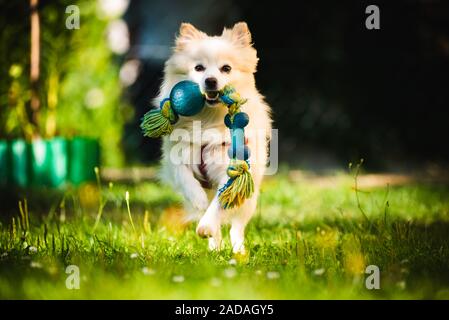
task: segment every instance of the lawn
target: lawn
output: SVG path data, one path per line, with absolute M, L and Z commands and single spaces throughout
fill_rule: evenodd
M 3 190 L 1 195 L 0 254 L 0 298 L 5 299 L 220 299 L 372 299 L 449 298 L 449 186 L 439 183 L 408 181 L 389 186 L 382 180 L 373 184 L 354 173 L 337 172 L 323 176 L 316 176 L 310 173 L 283 168 L 279 174 L 265 179 L 257 212 L 247 229 L 246 245 L 249 250 L 249 256 L 233 256 L 225 228 L 225 244 L 222 252 L 208 252 L 207 242 L 195 235 L 195 225 L 180 224 L 180 199 L 168 188 L 153 181 L 134 183 L 112 183 L 105 181 L 63 191 L 47 190 Z M 365 267 L 376 264 L 380 270 L 380 289 L 368 290 L 365 285 Z M 66 268 L 69 264 L 79 266 L 80 288 L 71 290 L 66 288 Z

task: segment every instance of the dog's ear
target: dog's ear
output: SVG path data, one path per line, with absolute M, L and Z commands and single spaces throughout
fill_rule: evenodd
M 192 24 L 188 23 L 182 23 L 179 30 L 179 35 L 176 39 L 176 49 L 180 49 L 186 44 L 190 41 L 200 39 L 206 37 L 206 34 L 202 32 L 195 28 Z
M 223 36 L 229 39 L 235 44 L 239 46 L 245 47 L 246 46 L 250 46 L 251 44 L 252 39 L 251 34 L 247 25 L 245 22 L 239 22 L 234 25 L 232 29 L 224 29 L 222 35 Z

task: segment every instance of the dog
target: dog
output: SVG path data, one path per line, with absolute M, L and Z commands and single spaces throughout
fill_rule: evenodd
M 209 36 L 188 23 L 182 23 L 171 55 L 165 64 L 163 81 L 158 95 L 152 103 L 158 107 L 160 102 L 169 96 L 171 90 L 175 84 L 183 80 L 189 80 L 197 83 L 206 97 L 204 109 L 197 115 L 190 117 L 180 117 L 171 135 L 163 138 L 160 178 L 163 182 L 170 185 L 183 196 L 185 209 L 190 219 L 195 218 L 199 219 L 196 231 L 199 236 L 209 239 L 209 249 L 219 251 L 222 247 L 221 228 L 223 224 L 230 223 L 230 236 L 233 253 L 246 254 L 244 242 L 245 227 L 256 210 L 260 187 L 266 166 L 268 146 L 271 129 L 271 109 L 256 88 L 254 75 L 258 61 L 257 53 L 252 44 L 251 34 L 245 22 L 238 22 L 231 29 L 225 28 L 220 36 Z M 250 171 L 254 181 L 255 193 L 238 208 L 232 209 L 222 209 L 218 199 L 218 189 L 225 184 L 228 179 L 226 171 L 229 160 L 227 153 L 230 143 L 229 129 L 225 125 L 223 120 L 228 108 L 219 101 L 219 92 L 226 84 L 231 84 L 242 97 L 248 99 L 241 109 L 249 115 L 250 122 L 245 129 L 246 143 L 251 150 L 250 163 Z

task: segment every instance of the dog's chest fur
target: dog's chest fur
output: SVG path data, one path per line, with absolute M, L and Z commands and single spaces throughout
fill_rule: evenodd
M 172 136 L 168 145 L 171 152 L 181 157 L 182 163 L 189 167 L 192 171 L 195 177 L 201 184 L 205 188 L 211 189 L 216 188 L 226 170 L 228 164 L 227 149 L 230 144 L 230 136 L 228 128 L 225 127 L 223 119 L 227 111 L 226 106 L 217 106 L 214 108 L 205 107 L 200 117 L 181 118 L 175 127 L 179 135 Z

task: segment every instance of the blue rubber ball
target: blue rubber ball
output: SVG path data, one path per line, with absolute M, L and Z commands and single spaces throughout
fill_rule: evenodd
M 170 100 L 172 109 L 178 114 L 184 116 L 192 116 L 197 114 L 203 109 L 204 105 L 204 97 L 202 93 L 198 84 L 191 81 L 186 80 L 178 83 L 174 86 L 170 93 Z
M 247 126 L 249 122 L 249 115 L 244 112 L 239 112 L 234 115 L 233 122 L 233 127 L 236 128 L 243 128 Z
M 242 129 L 248 125 L 249 121 L 249 117 L 246 113 L 242 112 L 238 112 L 240 113 L 235 114 L 232 122 L 229 114 L 225 115 L 224 122 L 226 126 L 227 127 L 231 129 L 232 128 L 242 128 Z

